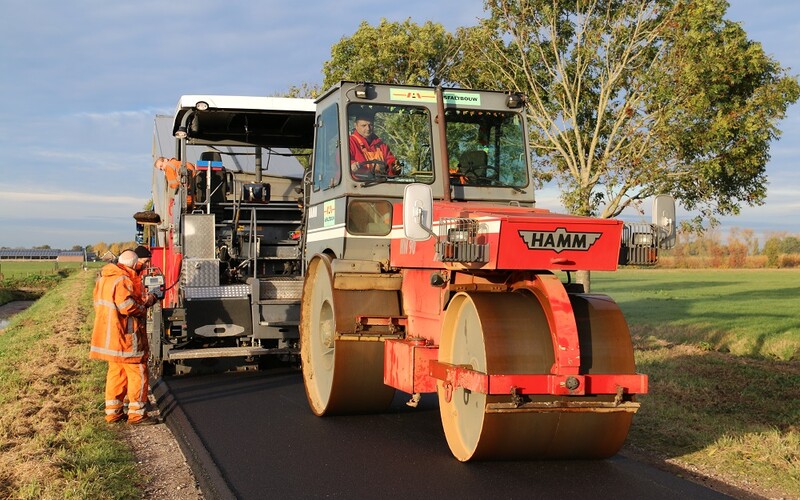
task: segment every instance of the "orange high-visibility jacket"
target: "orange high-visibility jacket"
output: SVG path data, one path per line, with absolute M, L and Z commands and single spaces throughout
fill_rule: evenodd
M 169 188 L 175 190 L 178 186 L 180 182 L 180 171 L 181 161 L 175 158 L 168 159 L 168 161 L 164 171 Z M 191 178 L 196 168 L 194 164 L 187 162 L 186 167 L 189 172 L 189 177 Z
M 143 298 L 137 292 L 132 280 L 137 279 L 135 271 L 119 264 L 108 264 L 101 269 L 101 276 L 94 287 L 94 296 L 95 320 L 89 358 L 124 363 L 142 363 L 146 361 L 148 353 L 147 336 L 142 324 L 145 320 L 146 309 Z
M 388 145 L 375 135 L 365 138 L 354 130 L 349 137 L 349 148 L 351 161 L 362 163 L 369 160 L 379 160 L 385 162 L 388 168 L 388 175 L 398 175 L 400 171 L 396 164 L 396 159 L 389 149 Z M 366 174 L 369 170 L 365 168 L 359 167 L 358 174 Z

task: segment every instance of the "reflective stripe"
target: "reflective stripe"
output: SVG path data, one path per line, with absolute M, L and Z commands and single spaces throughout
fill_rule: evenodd
M 128 413 L 135 415 L 145 415 L 146 411 L 145 402 L 140 402 L 136 403 L 131 403 L 129 407 Z
M 113 324 L 109 315 L 108 320 L 106 323 L 106 340 L 104 345 L 106 349 L 107 348 L 109 347 L 111 343 L 112 333 L 112 328 Z
M 148 381 L 147 368 L 146 364 L 142 363 L 139 367 L 139 375 L 141 382 L 139 389 L 139 393 L 143 398 L 146 393 Z M 144 405 L 147 401 L 140 403 Z
M 115 351 L 108 349 L 92 346 L 91 346 L 90 350 L 99 354 L 103 354 L 107 355 L 116 356 L 124 358 L 133 358 L 145 355 L 144 354 L 144 351 L 129 352 L 121 351 Z
M 136 301 L 131 298 L 130 298 L 118 305 L 118 309 L 120 308 L 124 308 L 128 307 L 133 304 L 136 304 Z
M 120 410 L 122 409 L 106 409 L 105 412 L 106 415 L 121 415 L 124 413 Z
M 123 401 L 121 401 L 117 399 L 113 400 L 106 400 L 105 403 L 106 406 L 110 406 L 123 404 Z

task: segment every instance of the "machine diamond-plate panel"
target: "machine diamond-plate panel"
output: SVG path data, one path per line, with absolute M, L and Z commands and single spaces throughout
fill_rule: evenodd
M 184 218 L 183 237 L 184 235 L 184 256 L 187 258 L 204 259 L 215 259 L 215 218 L 214 214 L 187 214 Z
M 247 297 L 250 290 L 248 285 L 241 284 L 235 285 L 209 286 L 187 287 L 185 291 L 185 297 L 190 300 L 195 299 L 207 299 L 230 298 L 240 298 Z
M 284 278 L 272 278 L 262 279 L 260 283 L 260 298 L 266 300 L 300 300 L 302 294 L 303 284 L 302 278 L 298 277 L 286 277 Z
M 215 287 L 220 285 L 219 274 L 219 261 L 215 259 L 204 259 L 189 258 L 184 259 L 182 267 L 184 284 L 185 287 Z

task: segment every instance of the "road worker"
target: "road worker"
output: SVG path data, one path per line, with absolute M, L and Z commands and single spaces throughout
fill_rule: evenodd
M 108 423 L 126 421 L 123 402 L 127 395 L 129 402 L 127 423 L 136 425 L 158 423 L 145 415 L 148 393 L 148 379 L 147 360 L 149 352 L 144 322 L 147 308 L 154 304 L 157 296 L 150 294 L 143 298 L 140 286 L 133 284 L 138 278 L 139 256 L 132 250 L 125 250 L 120 254 L 117 263 L 108 264 L 102 268 L 100 277 L 96 283 L 93 294 L 95 313 L 95 320 L 89 358 L 108 361 L 105 395 L 105 418 Z
M 381 175 L 394 176 L 400 174 L 398 162 L 387 145 L 378 137 L 374 133 L 374 115 L 367 111 L 358 111 L 355 116 L 354 129 L 349 138 L 350 167 L 353 177 L 358 180 L 375 177 L 376 173 Z
M 167 182 L 168 187 L 174 192 L 180 184 L 180 173 L 181 161 L 175 158 L 168 159 L 164 157 L 158 157 L 153 164 L 155 168 L 164 172 Z M 193 174 L 196 168 L 194 164 L 187 162 L 186 165 L 190 178 Z
M 172 220 L 175 201 L 173 196 L 180 184 L 180 175 L 181 161 L 175 158 L 158 157 L 153 164 L 155 168 L 164 172 L 169 192 L 167 214 L 169 220 Z M 194 164 L 187 162 L 186 164 L 188 179 L 188 187 L 186 197 L 186 205 L 187 209 L 193 208 L 193 179 L 196 168 Z

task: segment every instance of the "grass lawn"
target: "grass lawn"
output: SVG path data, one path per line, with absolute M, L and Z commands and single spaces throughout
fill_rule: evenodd
M 6 278 L 16 278 L 34 275 L 40 275 L 55 274 L 64 269 L 80 269 L 83 263 L 81 262 L 66 262 L 44 261 L 8 261 L 4 260 L 0 262 L 0 273 Z
M 40 499 L 139 498 L 136 482 L 140 480 L 136 472 L 132 453 L 116 430 L 106 425 L 102 417 L 105 364 L 88 360 L 88 346 L 93 318 L 91 297 L 95 272 L 75 272 L 53 287 L 31 307 L 15 316 L 8 327 L 0 332 L 0 469 L 0 498 Z
M 624 312 L 634 340 L 638 370 L 648 375 L 650 383 L 649 394 L 639 397 L 642 407 L 635 417 L 629 438 L 631 447 L 744 487 L 756 485 L 770 497 L 800 498 L 800 282 L 800 270 L 638 270 L 626 269 L 616 273 L 592 273 L 592 291 L 612 295 Z
M 704 349 L 726 352 L 741 356 L 772 358 L 786 361 L 800 359 L 800 270 L 685 270 L 626 269 L 613 273 L 592 273 L 592 291 L 610 295 L 620 306 L 629 322 L 638 328 L 647 327 L 657 330 L 659 338 L 674 342 L 692 344 Z

